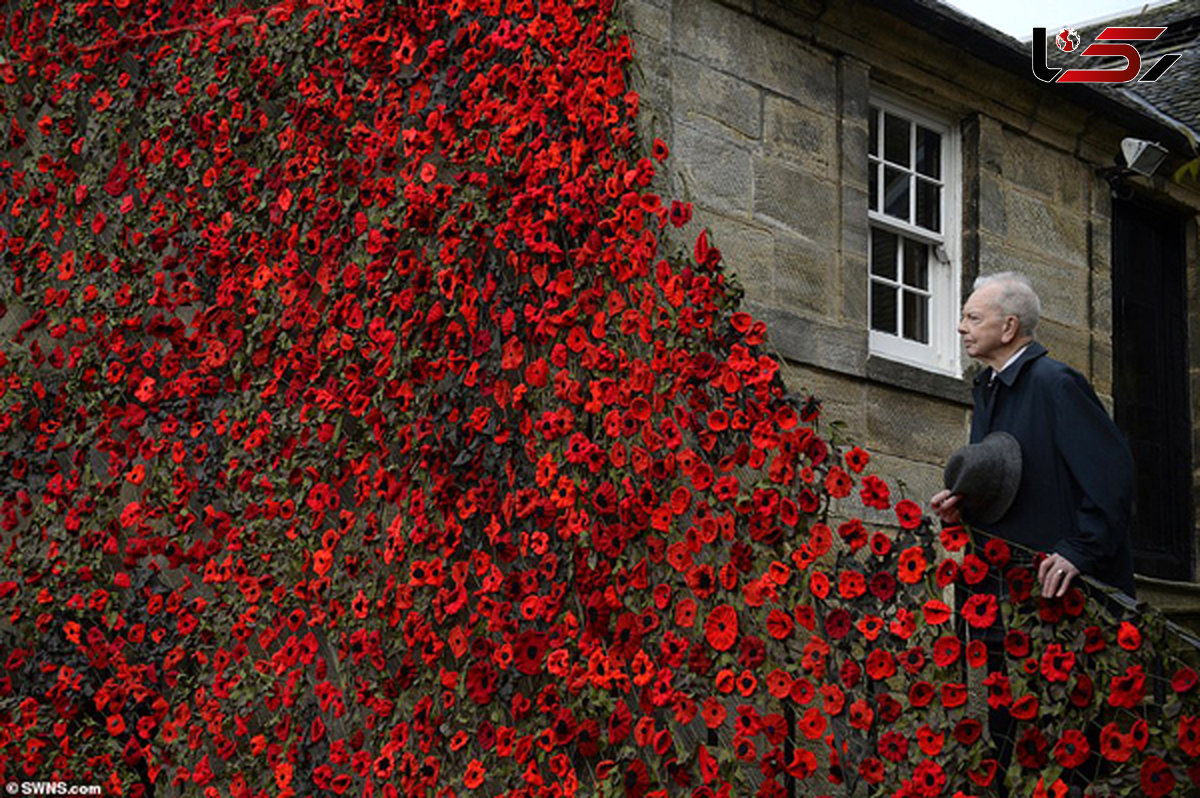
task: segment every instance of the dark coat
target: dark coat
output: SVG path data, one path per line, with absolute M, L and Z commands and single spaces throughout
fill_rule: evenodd
M 976 378 L 973 392 L 975 404 L 970 441 L 976 444 L 992 431 L 1005 431 L 1017 438 L 1022 450 L 1022 474 L 1015 500 L 1005 515 L 996 523 L 976 527 L 1037 550 L 1058 552 L 1082 571 L 1133 596 L 1134 582 L 1128 535 L 1135 493 L 1134 464 L 1125 440 L 1082 375 L 1050 357 L 1043 346 L 1033 341 L 1014 364 L 999 373 L 995 387 L 988 389 L 993 370 L 989 368 Z

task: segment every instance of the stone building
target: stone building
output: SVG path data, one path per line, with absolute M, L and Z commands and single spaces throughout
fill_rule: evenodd
M 939 486 L 944 459 L 967 439 L 970 415 L 969 379 L 975 371 L 955 335 L 959 309 L 977 274 L 1020 268 L 1033 278 L 1045 305 L 1039 336 L 1052 354 L 1086 374 L 1129 438 L 1140 468 L 1139 513 L 1134 539 L 1140 594 L 1183 617 L 1194 608 L 1200 619 L 1194 500 L 1200 481 L 1200 350 L 1187 344 L 1200 330 L 1197 223 L 1200 185 L 1176 174 L 1194 154 L 1191 129 L 1142 100 L 1089 83 L 1046 83 L 1033 75 L 1033 48 L 933 0 L 624 0 L 623 12 L 633 35 L 646 136 L 659 136 L 672 149 L 662 190 L 695 203 L 691 237 L 706 227 L 745 289 L 745 307 L 768 322 L 772 343 L 794 388 L 813 391 L 853 438 L 873 450 L 879 472 L 900 477 L 906 495 L 924 503 Z M 1151 177 L 1132 172 L 1120 155 L 1126 138 L 1158 143 L 1169 156 Z M 1062 52 L 1050 43 L 1045 54 L 1049 67 L 1097 66 Z M 1195 71 L 1185 57 L 1173 69 Z

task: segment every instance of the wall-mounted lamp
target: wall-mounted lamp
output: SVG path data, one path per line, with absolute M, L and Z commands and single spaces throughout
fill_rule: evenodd
M 1121 153 L 1127 168 L 1134 173 L 1148 177 L 1153 175 L 1166 158 L 1168 153 L 1166 149 L 1157 143 L 1130 137 L 1125 137 L 1121 143 Z

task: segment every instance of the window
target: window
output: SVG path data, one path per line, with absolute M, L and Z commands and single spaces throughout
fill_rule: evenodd
M 956 331 L 959 298 L 958 227 L 958 142 L 948 126 L 890 101 L 877 99 L 871 103 L 869 123 L 869 236 L 868 240 L 870 353 L 934 371 L 959 376 L 959 347 Z

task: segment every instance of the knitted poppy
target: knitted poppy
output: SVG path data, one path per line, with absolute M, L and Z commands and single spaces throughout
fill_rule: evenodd
M 712 609 L 705 620 L 705 637 L 709 645 L 716 651 L 727 651 L 733 646 L 737 639 L 738 633 L 738 618 L 736 610 L 730 604 L 722 604 Z

